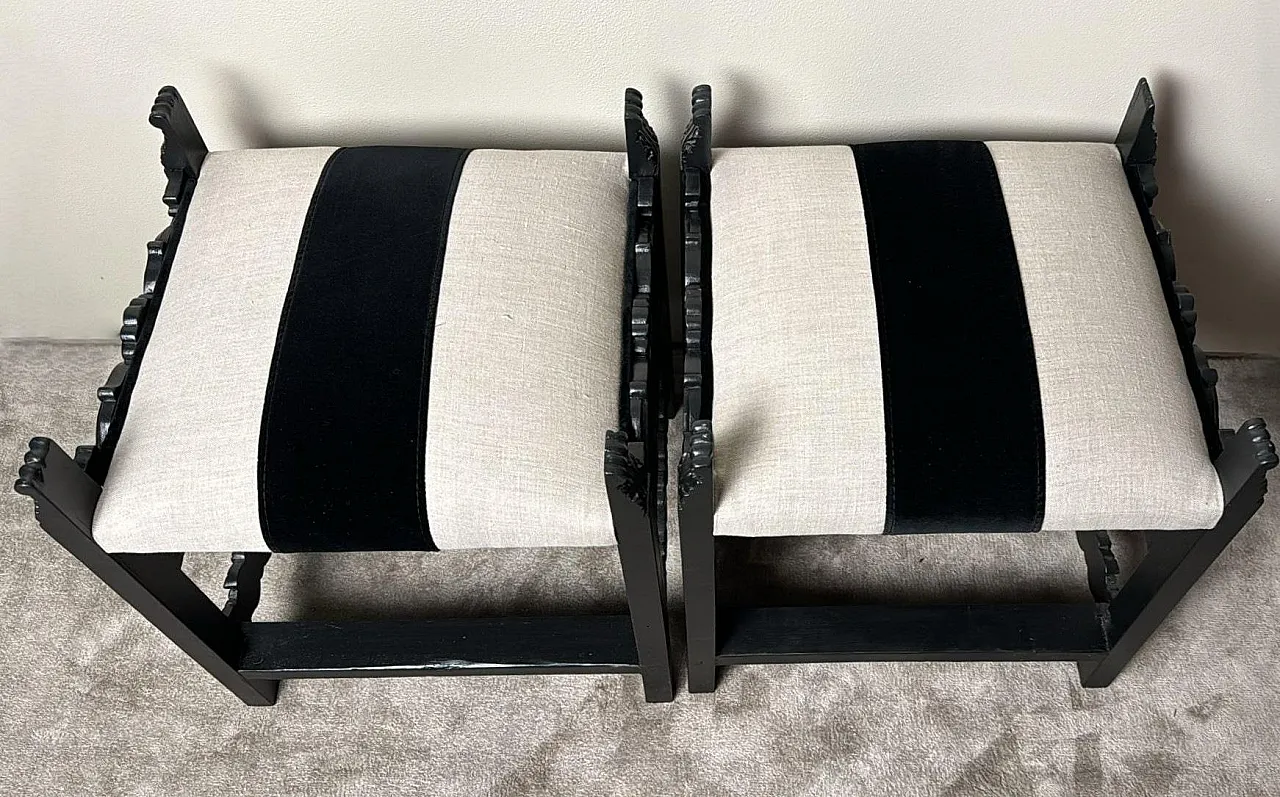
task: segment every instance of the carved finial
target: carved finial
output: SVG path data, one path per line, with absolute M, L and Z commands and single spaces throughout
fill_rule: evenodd
M 615 488 L 626 498 L 642 508 L 646 508 L 647 488 L 645 482 L 645 470 L 642 462 L 631 450 L 632 444 L 624 432 L 616 430 L 606 431 L 604 469 L 607 483 Z
M 700 84 L 692 89 L 692 108 L 694 115 L 705 114 L 709 115 L 711 110 L 711 87 L 707 84 Z
M 179 93 L 174 86 L 163 86 L 158 92 L 149 115 L 149 121 L 153 126 L 162 131 L 172 127 L 172 117 L 176 108 L 183 102 Z
M 686 499 L 697 488 L 704 484 L 712 466 L 714 449 L 712 428 L 710 419 L 697 419 L 692 422 L 685 431 L 684 440 L 684 448 L 679 465 L 679 493 L 681 500 Z
M 24 494 L 28 494 L 44 481 L 44 471 L 52 443 L 49 438 L 41 437 L 35 437 L 30 440 L 28 450 L 24 455 L 23 465 L 19 468 L 17 481 L 14 486 L 15 491 Z
M 153 104 L 149 117 L 150 124 L 162 132 L 161 163 L 169 180 L 163 196 L 172 216 L 176 213 L 184 192 L 188 190 L 199 173 L 208 150 L 181 96 L 173 86 L 166 86 L 161 88 Z
M 1158 192 L 1154 169 L 1156 161 L 1157 135 L 1154 118 L 1155 112 L 1154 100 L 1146 79 L 1142 78 L 1138 83 L 1115 142 L 1125 166 L 1135 170 L 1146 202 L 1149 207 Z
M 183 146 L 183 151 L 169 154 L 173 158 L 199 154 L 198 160 L 194 162 L 188 161 L 182 164 L 165 162 L 165 169 L 187 167 L 192 169 L 192 177 L 199 173 L 199 166 L 208 150 L 193 121 L 185 102 L 176 88 L 172 86 L 164 86 L 158 92 L 149 115 L 149 123 L 164 134 L 166 144 L 174 143 Z
M 685 130 L 681 148 L 682 166 L 686 169 L 699 169 L 706 170 L 710 168 L 711 114 L 711 87 L 704 84 L 693 88 L 691 107 L 691 118 Z
M 1134 163 L 1154 163 L 1156 158 L 1157 138 L 1155 123 L 1155 105 L 1153 96 L 1146 78 L 1140 78 L 1136 86 L 1116 140 L 1116 144 L 1126 165 Z
M 1276 449 L 1264 420 L 1260 418 L 1254 418 L 1245 422 L 1240 429 L 1239 434 L 1246 436 L 1253 446 L 1256 459 L 1263 469 L 1270 470 L 1280 464 L 1280 457 L 1277 457 Z
M 660 149 L 657 136 L 643 114 L 643 102 L 641 92 L 629 87 L 624 94 L 624 121 L 626 133 L 629 175 L 633 178 L 656 175 L 659 171 Z
M 74 457 L 75 464 L 83 470 L 87 468 L 91 459 L 96 451 L 96 445 L 81 445 L 76 447 Z

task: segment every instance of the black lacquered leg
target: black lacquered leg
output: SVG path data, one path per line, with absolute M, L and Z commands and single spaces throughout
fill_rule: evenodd
M 628 442 L 622 432 L 610 432 L 606 441 L 606 485 L 611 508 L 646 700 L 650 702 L 665 702 L 674 699 L 674 690 L 667 619 L 665 561 L 658 525 L 649 515 L 650 492 L 657 486 L 649 483 L 649 476 L 642 462 L 644 447 L 642 443 Z
M 1098 663 L 1080 662 L 1081 684 L 1089 688 L 1109 686 L 1137 651 L 1209 567 L 1261 505 L 1266 491 L 1266 471 L 1276 465 L 1275 450 L 1263 421 L 1256 419 L 1248 422 L 1234 435 L 1225 435 L 1223 452 L 1215 462 L 1227 501 L 1222 516 L 1215 529 L 1147 533 L 1148 553 L 1110 604 L 1109 636 L 1112 648 Z
M 712 400 L 713 385 L 710 338 L 712 326 L 710 181 L 711 159 L 711 89 L 705 85 L 694 87 L 691 100 L 691 117 L 681 145 L 682 180 L 684 351 L 682 395 L 686 417 L 679 481 L 679 510 L 686 618 L 690 692 L 713 692 L 716 686 L 718 644 L 716 586 L 716 546 L 714 537 Z
M 37 516 L 44 530 L 247 705 L 274 705 L 278 683 L 245 678 L 236 670 L 241 636 L 239 623 L 230 620 L 181 570 L 182 554 L 108 554 L 90 536 L 92 517 L 102 489 L 57 445 L 46 438 L 34 438 L 14 489 L 35 500 Z
M 716 626 L 715 545 L 713 535 L 693 529 L 691 515 L 703 513 L 681 510 L 682 550 L 688 658 L 688 688 L 691 693 L 714 692 L 716 685 Z
M 625 544 L 620 541 L 620 550 L 627 548 L 622 554 L 623 572 L 646 700 L 650 702 L 668 702 L 674 698 L 674 682 L 672 673 L 665 593 L 665 580 L 662 576 L 661 563 L 652 549 L 642 544 Z
M 685 434 L 685 452 L 682 458 L 680 473 L 680 505 L 679 509 L 689 668 L 689 692 L 696 693 L 714 691 L 716 686 L 716 656 L 717 652 L 716 551 L 713 533 L 713 519 L 711 451 L 712 447 L 710 421 L 698 421 Z

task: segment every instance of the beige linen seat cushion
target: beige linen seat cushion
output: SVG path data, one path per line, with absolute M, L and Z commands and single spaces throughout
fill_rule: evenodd
M 434 333 L 424 456 L 430 533 L 439 548 L 611 545 L 615 543 L 602 472 L 604 432 L 617 424 L 621 320 L 628 185 L 625 155 L 619 153 L 475 150 L 466 158 L 453 196 Z M 263 407 L 280 320 L 309 206 L 333 147 L 211 152 L 202 168 L 156 323 L 94 522 L 93 536 L 109 552 L 268 550 L 259 521 L 257 466 Z M 382 467 L 351 451 L 351 467 Z
M 887 477 L 884 402 L 876 302 L 858 172 L 849 146 L 723 149 L 714 153 L 711 179 L 714 400 L 717 535 L 881 534 L 885 529 Z M 1222 495 L 1151 253 L 1115 147 L 1107 144 L 989 142 L 1014 239 L 1038 371 L 1044 430 L 1044 530 L 1187 529 L 1212 527 L 1222 513 Z

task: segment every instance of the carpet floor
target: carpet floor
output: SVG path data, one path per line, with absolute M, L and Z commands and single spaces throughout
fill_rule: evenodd
M 1266 504 L 1109 690 L 1083 690 L 1072 664 L 924 663 L 760 666 L 727 669 L 714 695 L 679 694 L 673 704 L 645 705 L 635 676 L 586 676 L 286 681 L 275 708 L 246 708 L 42 533 L 32 518 L 31 504 L 5 487 L 0 494 L 0 788 L 5 794 L 238 795 L 952 795 L 1280 795 L 1280 501 Z M 457 616 L 505 612 L 619 610 L 624 606 L 616 555 L 611 549 L 422 554 L 283 555 L 271 559 L 258 619 Z M 760 600 L 787 593 L 809 600 L 1089 599 L 1073 534 L 1020 537 L 824 538 L 739 542 L 726 552 L 729 589 Z M 120 355 L 111 345 L 0 342 L 0 464 L 12 475 L 31 434 L 51 435 L 69 449 L 92 438 L 94 391 Z M 1280 423 L 1280 361 L 1243 359 L 1219 362 L 1224 426 L 1260 414 Z M 227 556 L 189 555 L 186 569 L 212 595 L 218 595 Z M 678 553 L 673 550 L 670 575 L 677 641 L 681 635 Z

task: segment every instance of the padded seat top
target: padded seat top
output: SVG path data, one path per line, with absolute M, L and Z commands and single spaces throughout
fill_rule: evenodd
M 1151 248 L 1116 148 L 1110 144 L 934 141 L 845 146 L 729 149 L 715 151 L 711 170 L 713 412 L 716 440 L 716 534 L 747 536 L 981 531 L 1194 529 L 1214 527 L 1222 512 L 1222 493 Z
M 628 198 L 626 155 L 619 153 L 365 147 L 250 150 L 210 153 L 202 167 L 92 529 L 97 542 L 111 552 L 388 550 L 479 547 L 613 545 L 614 539 L 602 468 L 605 431 L 617 427 Z

